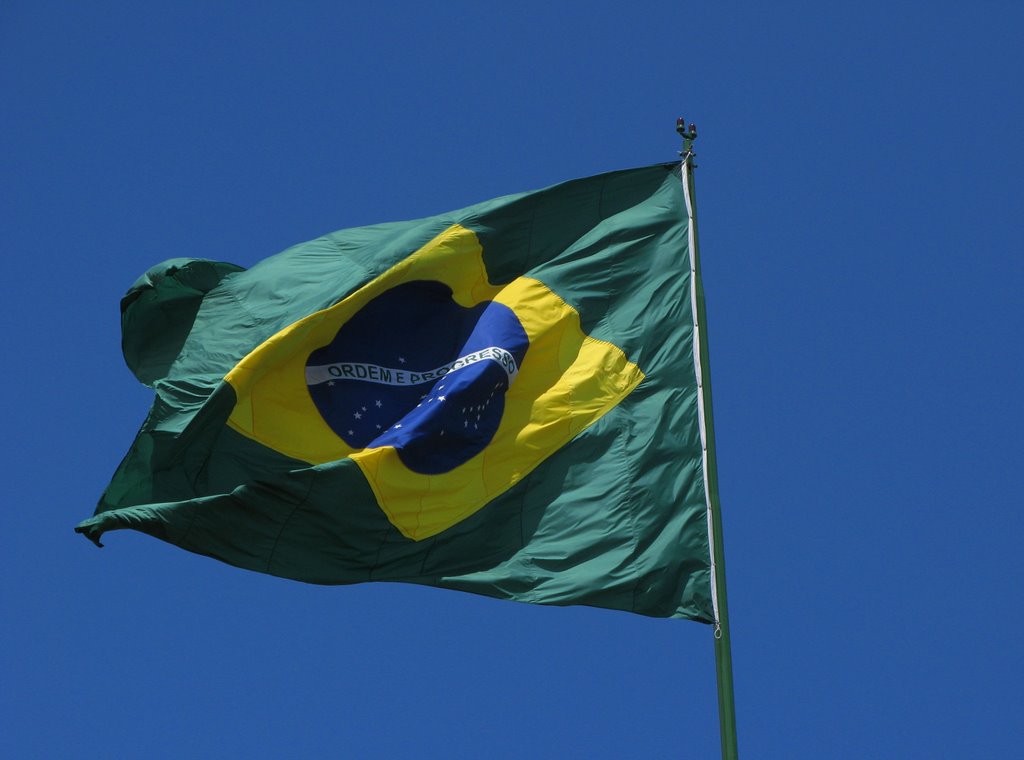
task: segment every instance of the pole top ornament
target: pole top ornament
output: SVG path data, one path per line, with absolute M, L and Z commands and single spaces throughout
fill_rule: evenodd
M 692 149 L 693 142 L 697 137 L 697 130 L 694 123 L 687 123 L 684 117 L 679 117 L 676 121 L 676 131 L 683 140 L 682 150 L 678 154 L 685 159 L 695 155 Z

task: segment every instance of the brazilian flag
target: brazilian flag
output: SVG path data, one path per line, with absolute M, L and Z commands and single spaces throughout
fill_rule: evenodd
M 701 386 L 700 295 L 688 191 L 679 164 L 610 173 L 494 200 L 426 219 L 344 230 L 295 246 L 250 268 L 200 259 L 170 259 L 145 273 L 121 300 L 124 359 L 139 380 L 156 391 L 152 409 L 91 518 L 75 528 L 98 544 L 105 531 L 129 528 L 243 568 L 322 585 L 399 580 L 536 603 L 588 605 L 713 622 L 705 411 L 710 409 Z

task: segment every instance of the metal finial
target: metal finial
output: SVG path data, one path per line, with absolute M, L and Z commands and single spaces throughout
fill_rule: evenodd
M 676 131 L 683 140 L 683 146 L 679 154 L 685 158 L 696 155 L 692 149 L 692 143 L 697 137 L 697 131 L 694 123 L 690 123 L 688 126 L 684 117 L 679 117 L 676 122 Z

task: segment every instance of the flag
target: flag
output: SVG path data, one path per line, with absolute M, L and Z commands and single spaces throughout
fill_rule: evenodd
M 133 374 L 156 392 L 151 411 L 91 517 L 75 529 L 99 544 L 102 533 L 127 527 L 242 568 L 313 583 L 410 582 L 541 604 L 582 604 L 714 623 L 710 508 L 697 300 L 699 296 L 689 196 L 680 165 L 661 165 L 579 179 L 420 220 L 347 229 L 291 248 L 248 269 L 207 259 L 172 259 L 149 270 L 130 288 L 121 303 L 124 357 Z

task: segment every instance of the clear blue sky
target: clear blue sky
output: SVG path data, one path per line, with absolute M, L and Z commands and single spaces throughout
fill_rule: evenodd
M 4 267 L 2 400 L 6 482 L 0 661 L 0 733 L 5 757 L 714 758 L 718 737 L 711 630 L 703 625 L 583 608 L 543 608 L 399 585 L 315 587 L 244 572 L 131 532 L 112 534 L 101 552 L 71 530 L 88 515 L 146 413 L 151 396 L 122 365 L 117 301 L 139 273 L 166 257 L 197 256 L 249 265 L 294 243 L 346 226 L 418 217 L 579 176 L 674 159 L 676 115 L 698 122 L 698 192 L 733 633 L 740 750 L 745 758 L 1005 758 L 1020 753 L 1022 689 L 1022 360 L 1024 269 L 1021 7 L 1019 3 L 705 3 L 525 3 L 501 12 L 491 3 L 11 3 L 0 6 L 0 218 Z

